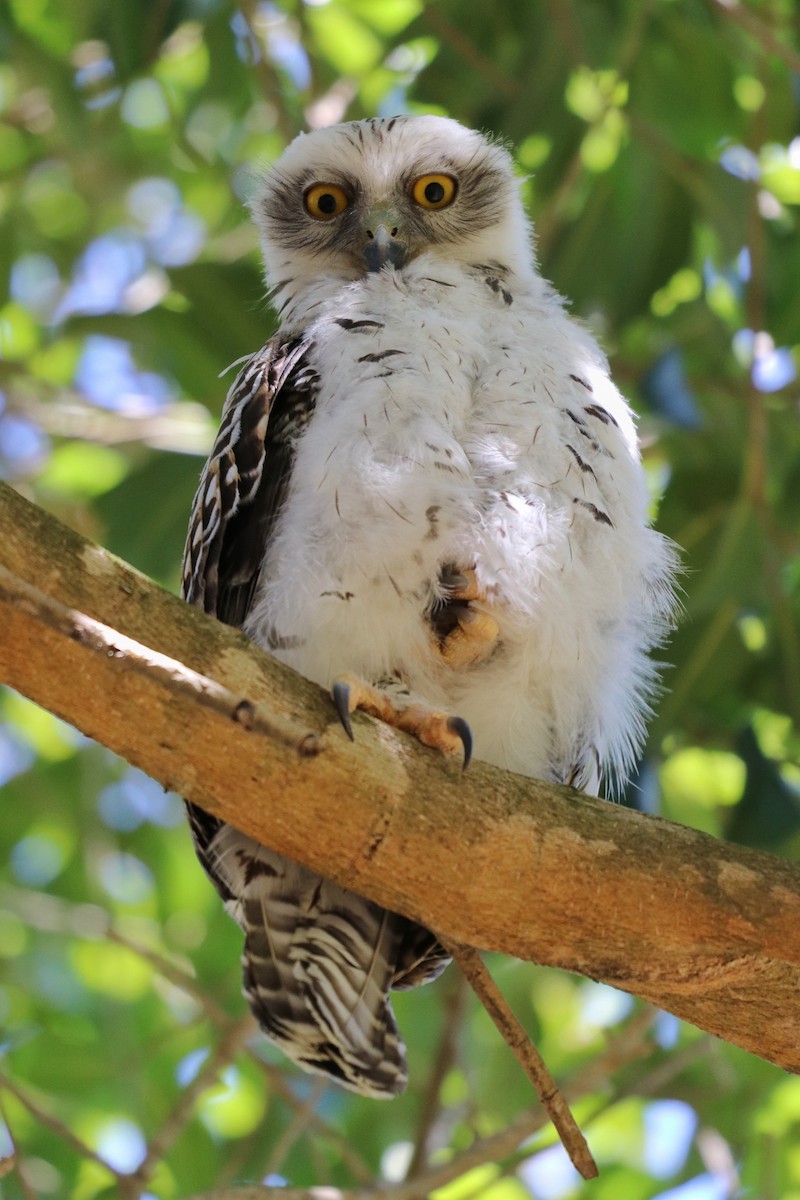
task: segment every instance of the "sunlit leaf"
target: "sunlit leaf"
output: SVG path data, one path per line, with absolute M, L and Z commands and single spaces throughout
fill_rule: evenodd
M 0 308 L 0 357 L 7 360 L 22 360 L 30 356 L 39 344 L 39 328 L 31 314 L 13 301 Z
M 124 456 L 110 448 L 90 443 L 70 442 L 55 448 L 45 469 L 40 476 L 41 486 L 72 496 L 92 497 L 100 495 L 118 484 L 129 470 Z
M 88 988 L 120 1001 L 131 1002 L 143 996 L 151 984 L 152 972 L 146 963 L 127 948 L 109 943 L 84 942 L 75 944 L 72 948 L 71 959 L 76 972 Z
M 735 804 L 742 798 L 746 771 L 745 764 L 738 755 L 722 751 L 704 750 L 697 746 L 673 754 L 665 762 L 661 770 L 662 785 L 668 798 L 677 803 L 692 804 L 702 807 L 730 806 Z
M 378 61 L 382 48 L 380 40 L 365 24 L 343 6 L 331 4 L 324 7 L 309 8 L 307 19 L 318 45 L 323 47 L 326 56 L 337 71 L 344 73 L 359 73 L 368 69 Z
M 78 739 L 74 731 L 68 726 L 48 712 L 14 692 L 6 692 L 2 699 L 2 709 L 4 717 L 12 723 L 19 734 L 37 753 L 44 761 L 55 762 L 73 757 Z
M 477 1195 L 483 1196 L 497 1178 L 500 1169 L 490 1163 L 465 1173 L 458 1179 L 435 1190 L 431 1194 L 431 1200 L 468 1200 Z
M 225 1138 L 232 1139 L 243 1137 L 252 1132 L 262 1120 L 265 1108 L 264 1094 L 249 1078 L 233 1068 L 229 1068 L 224 1074 L 222 1082 L 204 1094 L 200 1102 L 200 1116 L 204 1123 L 213 1133 Z

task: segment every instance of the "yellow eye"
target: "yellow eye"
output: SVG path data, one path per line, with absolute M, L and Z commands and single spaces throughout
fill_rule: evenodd
M 455 198 L 457 189 L 456 181 L 452 177 L 442 174 L 431 174 L 422 176 L 415 181 L 412 187 L 412 196 L 414 201 L 422 207 L 433 210 L 443 209 L 451 204 Z
M 304 196 L 304 204 L 307 212 L 314 218 L 321 221 L 328 221 L 337 216 L 347 208 L 351 202 L 350 198 L 341 186 L 329 183 L 319 183 L 309 187 Z

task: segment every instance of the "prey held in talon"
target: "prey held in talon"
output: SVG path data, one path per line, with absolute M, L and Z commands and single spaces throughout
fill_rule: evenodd
M 385 691 L 352 675 L 343 675 L 334 682 L 331 694 L 342 725 L 349 738 L 354 741 L 351 713 L 359 709 L 390 725 L 414 736 L 425 745 L 449 755 L 463 751 L 463 770 L 468 767 L 472 754 L 472 735 L 468 724 L 463 718 L 446 714 L 406 697 L 406 703 L 402 704 L 389 693 L 399 691 L 394 681 L 388 681 Z
M 489 658 L 498 646 L 499 625 L 493 616 L 481 605 L 486 602 L 486 595 L 479 585 L 474 567 L 460 569 L 447 563 L 438 576 L 441 586 L 446 589 L 445 595 L 434 604 L 430 616 L 434 648 L 445 664 L 452 669 L 473 667 Z

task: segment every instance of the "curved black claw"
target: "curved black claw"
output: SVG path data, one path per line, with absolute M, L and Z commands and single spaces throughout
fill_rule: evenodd
M 332 687 L 332 697 L 338 716 L 345 731 L 350 740 L 355 741 L 351 722 L 349 705 L 350 687 L 345 681 L 337 680 Z
M 464 758 L 462 770 L 466 770 L 471 760 L 473 745 L 472 733 L 468 724 L 462 717 L 449 717 L 447 724 L 449 730 L 461 739 L 464 750 Z

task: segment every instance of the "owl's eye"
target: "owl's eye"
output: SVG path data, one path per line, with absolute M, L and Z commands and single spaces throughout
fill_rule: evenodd
M 304 206 L 311 217 L 321 221 L 329 221 L 344 211 L 351 203 L 350 198 L 343 188 L 335 184 L 327 183 L 320 183 L 311 186 L 304 194 Z
M 455 198 L 457 189 L 456 181 L 452 177 L 442 174 L 430 174 L 422 176 L 415 181 L 411 190 L 413 200 L 422 207 L 432 210 L 442 209 L 450 205 Z

